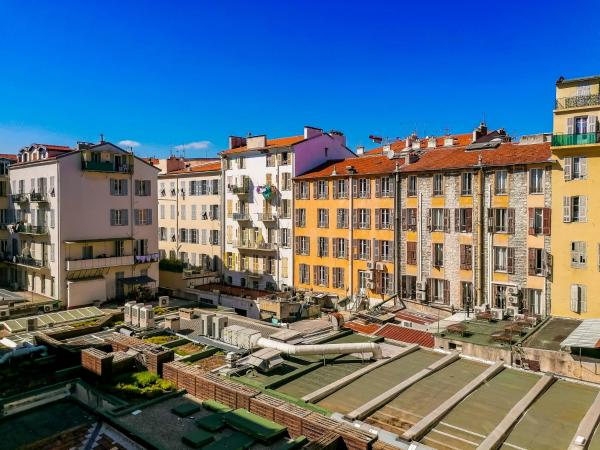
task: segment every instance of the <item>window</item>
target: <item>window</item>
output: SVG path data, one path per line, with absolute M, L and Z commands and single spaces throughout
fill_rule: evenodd
M 366 260 L 370 260 L 370 244 L 371 244 L 370 240 L 364 239 L 354 239 L 354 259 Z
M 267 154 L 266 157 L 266 167 L 275 167 L 276 163 L 276 155 L 274 154 Z
M 243 157 L 239 157 L 237 160 L 237 164 L 239 169 L 244 169 L 245 167 L 245 158 Z
M 443 267 L 444 263 L 444 248 L 443 244 L 439 243 L 436 243 L 432 244 L 432 262 L 434 267 L 438 268 Z
M 493 298 L 492 299 L 494 307 L 498 308 L 505 309 L 506 306 L 508 293 L 507 292 L 507 286 L 505 285 L 492 284 L 492 294 Z
M 575 134 L 584 134 L 588 133 L 588 116 L 578 116 L 580 117 L 575 117 Z
M 310 244 L 309 237 L 303 236 L 297 236 L 296 239 L 296 254 L 299 255 L 309 255 L 310 251 Z
M 317 210 L 318 222 L 317 226 L 320 228 L 328 228 L 328 210 L 326 209 L 320 208 Z
M 128 209 L 110 209 L 110 220 L 111 226 L 124 226 L 128 225 Z
M 296 199 L 309 199 L 309 183 L 304 181 L 296 184 L 297 191 L 296 194 Z
M 328 185 L 326 180 L 320 180 L 315 183 L 316 185 L 316 190 L 315 194 L 317 199 L 327 199 L 328 197 Z
M 288 228 L 281 228 L 280 232 L 281 236 L 281 246 L 285 248 L 289 248 L 291 244 L 291 230 Z
M 495 233 L 505 233 L 514 234 L 515 220 L 515 212 L 514 208 L 492 208 L 488 210 L 488 232 Z
M 575 284 L 571 284 L 571 311 L 578 314 L 587 313 L 586 286 Z
M 581 268 L 586 266 L 586 260 L 587 262 L 586 253 L 586 241 L 572 241 L 571 244 L 571 266 L 577 268 Z
M 125 196 L 128 194 L 127 183 L 128 179 L 110 179 L 110 194 L 113 196 Z
M 572 197 L 563 197 L 563 222 L 567 223 L 574 222 L 587 222 L 587 196 L 574 196 Z
M 180 210 L 180 217 L 182 220 L 186 220 L 186 207 L 185 205 L 181 205 Z
M 376 285 L 377 287 L 376 291 L 380 294 L 394 294 L 393 284 L 393 280 L 392 273 L 386 272 L 379 272 L 378 275 L 379 279 Z
M 366 208 L 361 208 L 357 210 L 356 209 L 355 213 L 357 216 L 357 222 L 356 227 L 360 229 L 370 229 L 370 210 Z
M 449 231 L 449 214 L 450 210 L 442 208 L 430 208 L 428 212 L 428 227 L 429 231 Z
M 392 197 L 394 192 L 393 186 L 393 181 L 392 177 L 387 176 L 376 179 L 376 197 Z
M 348 215 L 348 209 L 344 209 L 340 208 L 341 209 L 337 209 L 337 228 L 339 229 L 343 229 L 348 228 L 349 224 Z
M 417 231 L 417 208 L 408 208 L 402 210 L 401 215 L 401 220 L 402 230 L 407 231 Z
M 358 273 L 359 288 L 363 290 L 367 290 L 367 286 L 371 279 L 371 274 L 369 271 L 359 270 Z
M 528 275 L 533 276 L 545 276 L 545 261 L 546 253 L 543 249 L 537 248 L 528 248 Z
M 314 284 L 319 286 L 323 286 L 327 287 L 328 285 L 328 267 L 324 266 L 314 266 Z
M 189 237 L 190 243 L 198 244 L 198 230 L 196 229 L 190 229 Z
M 514 273 L 514 248 L 510 247 L 493 247 L 494 259 L 494 271 L 499 272 Z
M 289 219 L 291 216 L 291 210 L 292 212 L 291 204 L 291 200 L 287 199 L 282 199 L 281 202 L 281 208 L 280 210 L 281 218 L 285 219 Z
M 434 174 L 433 177 L 433 195 L 436 196 L 442 196 L 444 192 L 443 185 L 443 174 Z
M 164 227 L 160 227 L 159 230 L 159 240 L 162 241 L 166 241 L 167 239 L 167 229 Z
M 344 289 L 344 268 L 337 267 L 333 267 L 332 270 L 332 287 L 338 289 Z
M 289 165 L 291 162 L 291 155 L 287 152 L 282 152 L 278 154 L 278 159 L 279 165 Z
M 336 199 L 343 199 L 348 198 L 348 194 L 347 181 L 346 179 L 338 179 L 333 181 L 333 198 Z
M 538 289 L 526 289 L 524 307 L 528 313 L 533 314 L 541 314 L 542 296 L 542 290 Z
M 310 269 L 308 265 L 306 264 L 299 264 L 299 282 L 302 284 L 309 284 L 310 282 Z
M 295 226 L 298 227 L 305 227 L 306 225 L 306 210 L 303 208 L 299 209 L 296 209 L 295 214 Z
M 410 241 L 406 242 L 406 264 L 411 265 L 416 265 L 417 263 L 417 242 L 413 242 Z
M 149 209 L 135 209 L 134 212 L 135 221 L 135 225 L 151 225 L 152 223 L 152 209 L 148 208 Z
M 543 194 L 544 190 L 543 184 L 544 180 L 543 176 L 545 171 L 541 168 L 534 168 L 529 170 L 529 194 Z
M 176 205 L 170 205 L 170 218 L 171 220 L 175 220 L 176 218 Z
M 408 177 L 407 184 L 407 196 L 412 197 L 413 197 L 417 195 L 417 177 L 414 175 L 412 175 Z
M 429 297 L 429 301 L 431 302 L 448 304 L 450 303 L 449 288 L 449 280 L 430 278 L 428 281 L 427 285 Z
M 210 230 L 209 233 L 209 244 L 212 245 L 219 245 L 219 230 Z
M 401 295 L 403 299 L 416 299 L 416 281 L 417 280 L 416 276 L 407 275 L 403 275 L 401 279 Z
M 461 195 L 464 196 L 472 195 L 472 191 L 473 175 L 471 172 L 466 172 L 461 174 Z
M 472 208 L 455 208 L 455 231 L 457 232 L 468 233 L 472 232 Z
M 82 259 L 87 260 L 85 259 L 90 259 L 94 258 L 93 253 L 93 246 L 87 245 L 86 245 L 82 247 Z
M 460 244 L 460 269 L 465 270 L 472 270 L 472 245 Z
M 392 209 L 388 208 L 383 208 L 379 209 L 375 209 L 375 229 L 393 229 L 393 213 Z
M 347 240 L 342 238 L 333 238 L 332 245 L 333 243 L 332 256 L 335 258 L 339 258 L 346 259 L 348 256 Z
M 529 208 L 529 222 L 528 235 L 550 235 L 551 213 L 551 208 Z
M 502 195 L 507 194 L 507 177 L 508 173 L 507 170 L 497 170 L 494 175 L 495 183 L 494 182 L 495 190 L 495 195 Z
M 150 196 L 151 194 L 151 181 L 149 180 L 135 180 L 135 195 L 138 196 Z
M 586 157 L 564 157 L 564 177 L 565 181 L 580 179 L 583 179 L 587 177 L 587 162 Z
M 359 198 L 370 198 L 370 179 L 365 178 L 361 178 L 357 180 L 354 180 L 355 184 L 358 180 L 358 189 L 357 193 Z
M 148 240 L 146 239 L 139 239 L 134 241 L 134 255 L 139 256 L 143 256 L 148 255 Z
M 290 191 L 292 188 L 292 184 L 291 173 L 287 172 L 283 172 L 280 176 L 281 178 L 281 190 L 286 191 Z
M 473 284 L 470 282 L 461 282 L 461 303 L 463 309 L 472 309 L 473 305 Z
M 387 262 L 391 262 L 393 259 L 393 241 L 387 240 L 377 240 L 376 243 L 375 251 L 379 253 L 374 256 L 376 260 Z
M 324 257 L 328 256 L 328 238 L 323 237 L 319 237 L 318 240 L 318 252 L 317 256 L 322 257 Z

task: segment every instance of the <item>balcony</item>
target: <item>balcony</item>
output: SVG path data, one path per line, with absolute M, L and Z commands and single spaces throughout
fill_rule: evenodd
M 28 201 L 29 199 L 26 193 L 19 193 L 17 194 L 13 194 L 10 196 L 11 198 L 12 203 L 23 203 Z
M 600 105 L 600 94 L 595 94 L 593 95 L 575 96 L 567 97 L 556 99 L 555 104 L 555 109 L 558 110 L 574 108 L 581 108 Z
M 19 223 L 15 225 L 15 231 L 19 233 L 26 234 L 39 235 L 43 235 L 48 234 L 48 227 L 45 225 L 34 225 L 27 223 Z
M 249 221 L 251 220 L 250 215 L 248 212 L 237 212 L 233 213 L 233 220 L 238 221 Z
M 134 258 L 131 254 L 127 256 L 104 257 L 88 258 L 90 259 L 69 260 L 66 261 L 66 270 L 70 271 L 92 269 L 97 269 L 121 266 L 132 265 L 134 262 Z
M 29 195 L 29 198 L 30 202 L 48 202 L 48 194 L 44 192 L 36 193 L 34 192 Z
M 137 255 L 134 257 L 135 261 L 136 264 L 143 263 L 159 262 L 160 257 L 159 253 L 151 253 L 153 254 L 141 255 Z
M 48 262 L 46 259 L 40 260 L 31 257 L 25 256 L 12 256 L 12 262 L 16 264 L 23 265 L 30 267 L 39 268 L 44 268 L 48 267 Z
M 248 185 L 246 184 L 244 185 L 230 185 L 229 187 L 229 191 L 234 194 L 239 195 L 245 195 L 249 194 L 250 190 Z
M 248 277 L 248 278 L 259 279 L 263 276 L 264 273 L 261 270 L 247 269 L 243 271 L 244 275 Z
M 133 173 L 133 165 L 124 163 L 120 164 L 117 164 L 110 161 L 88 161 L 82 160 L 82 170 L 87 171 L 95 172 L 118 173 Z
M 560 134 L 552 136 L 552 146 L 555 147 L 567 146 L 586 145 L 595 144 L 600 142 L 600 132 L 592 132 L 594 133 L 570 134 Z
M 275 214 L 273 213 L 259 213 L 258 216 L 259 221 L 266 222 L 272 222 L 277 220 Z
M 273 243 L 265 242 L 253 242 L 247 241 L 241 240 L 243 241 L 233 241 L 233 246 L 241 250 L 246 250 L 269 251 L 275 251 L 277 246 Z

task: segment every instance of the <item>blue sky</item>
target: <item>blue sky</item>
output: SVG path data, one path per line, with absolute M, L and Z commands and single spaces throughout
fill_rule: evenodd
M 371 145 L 368 135 L 404 136 L 416 129 L 421 135 L 471 131 L 484 116 L 491 128 L 505 127 L 513 135 L 550 131 L 555 80 L 561 75 L 573 77 L 600 73 L 600 20 L 596 1 L 561 2 L 549 1 L 458 2 L 442 1 L 417 2 L 237 1 L 218 2 L 84 1 L 34 1 L 0 0 L 0 152 L 12 152 L 32 141 L 72 145 L 78 140 L 97 141 L 101 132 L 112 142 L 133 141 L 140 144 L 135 150 L 145 156 L 164 156 L 177 146 L 187 146 L 187 156 L 208 156 L 226 147 L 228 134 L 264 133 L 273 137 L 300 134 L 304 124 L 344 131 L 350 146 Z

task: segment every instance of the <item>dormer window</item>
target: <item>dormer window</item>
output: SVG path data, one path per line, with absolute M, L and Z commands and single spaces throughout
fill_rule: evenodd
M 444 139 L 444 146 L 452 146 L 454 143 L 454 138 L 452 137 L 448 137 Z

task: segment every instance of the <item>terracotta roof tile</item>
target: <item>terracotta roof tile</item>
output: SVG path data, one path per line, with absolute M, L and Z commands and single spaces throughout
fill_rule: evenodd
M 167 174 L 178 174 L 197 173 L 217 171 L 221 170 L 221 161 L 213 162 L 195 165 L 182 169 L 169 172 Z
M 498 148 L 478 150 L 468 150 L 464 147 L 441 148 L 428 150 L 423 153 L 417 161 L 403 167 L 401 172 L 409 172 L 432 171 L 446 169 L 459 169 L 476 167 L 479 163 L 489 166 L 502 166 L 538 163 L 548 161 L 551 155 L 550 148 L 550 143 L 544 143 L 524 145 L 513 143 L 503 143 Z
M 360 333 L 367 334 L 372 334 L 381 328 L 381 325 L 377 324 L 365 324 L 355 321 L 352 321 L 344 323 L 343 327 Z
M 17 159 L 17 155 L 14 154 L 0 153 L 0 158 L 8 159 L 11 160 L 16 161 Z
M 401 311 L 395 312 L 395 317 L 399 320 L 403 320 L 412 322 L 421 325 L 427 325 L 436 322 L 437 320 L 435 317 L 427 315 L 427 314 L 419 312 Z
M 300 136 L 282 137 L 284 138 L 267 139 L 267 145 L 263 148 L 266 149 L 290 146 L 304 140 L 304 135 L 298 135 Z M 225 150 L 219 153 L 223 155 L 228 155 L 244 153 L 250 151 L 259 150 L 255 149 L 248 150 L 246 146 L 242 146 L 232 149 Z
M 348 176 L 347 166 L 353 166 L 357 175 L 386 174 L 391 174 L 395 169 L 397 164 L 402 165 L 403 159 L 390 159 L 386 156 L 382 155 L 371 155 L 369 156 L 355 157 L 342 160 L 330 161 L 306 173 L 295 178 L 299 180 L 319 178 L 334 176 Z
M 375 333 L 377 335 L 386 338 L 408 343 L 418 344 L 424 347 L 433 348 L 434 346 L 434 338 L 432 334 L 427 332 L 413 329 L 392 324 L 387 324 Z

